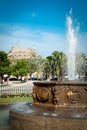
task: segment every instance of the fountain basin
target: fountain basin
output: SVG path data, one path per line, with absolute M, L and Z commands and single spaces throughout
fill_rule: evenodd
M 29 104 L 22 104 L 24 103 L 13 105 L 10 110 L 10 114 L 11 124 L 12 130 L 41 130 L 65 130 L 86 130 L 87 128 L 87 87 L 87 83 L 83 82 L 68 82 L 64 83 L 50 82 L 34 82 L 33 95 L 34 102 L 33 102 Z
M 55 109 L 60 107 L 69 108 L 87 108 L 87 83 L 85 82 L 77 82 L 71 81 L 73 82 L 59 82 L 61 83 L 55 82 L 34 82 L 33 95 L 34 101 L 34 105 L 39 106 L 45 107 L 47 106 L 55 108 Z

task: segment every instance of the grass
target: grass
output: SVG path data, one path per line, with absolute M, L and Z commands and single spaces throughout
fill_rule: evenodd
M 7 103 L 12 103 L 25 101 L 32 101 L 32 99 L 33 101 L 32 96 L 26 97 L 15 96 L 13 97 L 5 97 L 7 98 L 0 97 L 0 104 Z

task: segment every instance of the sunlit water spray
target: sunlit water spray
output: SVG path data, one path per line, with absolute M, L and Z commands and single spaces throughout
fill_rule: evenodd
M 67 67 L 68 71 L 68 80 L 74 80 L 75 78 L 75 56 L 76 48 L 77 38 L 75 34 L 75 30 L 73 26 L 73 21 L 71 17 L 72 16 L 67 16 L 66 21 L 67 19 L 67 30 L 68 28 L 67 35 L 67 40 L 69 45 L 68 52 L 68 58 L 67 56 L 68 60 L 67 65 L 68 69 Z

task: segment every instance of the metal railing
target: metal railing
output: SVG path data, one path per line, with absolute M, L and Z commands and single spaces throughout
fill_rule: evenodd
M 11 95 L 24 94 L 22 93 L 27 94 L 31 94 L 32 93 L 32 89 L 33 85 L 32 82 L 28 83 L 30 82 L 26 83 L 14 83 L 6 85 L 0 85 L 0 96 L 4 94 Z

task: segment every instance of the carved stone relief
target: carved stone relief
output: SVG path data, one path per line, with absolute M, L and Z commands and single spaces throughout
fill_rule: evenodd
M 46 88 L 45 87 L 41 88 L 38 87 L 37 90 L 36 94 L 39 101 L 44 102 L 48 101 L 49 97 L 49 90 Z
M 70 103 L 76 103 L 80 101 L 81 94 L 80 96 L 79 90 L 78 90 L 74 88 L 69 88 L 71 89 L 67 92 L 67 96 L 68 98 Z
M 59 97 L 60 89 L 59 91 L 58 87 L 54 87 L 52 88 L 53 98 L 53 103 L 56 105 L 60 104 L 59 103 Z

